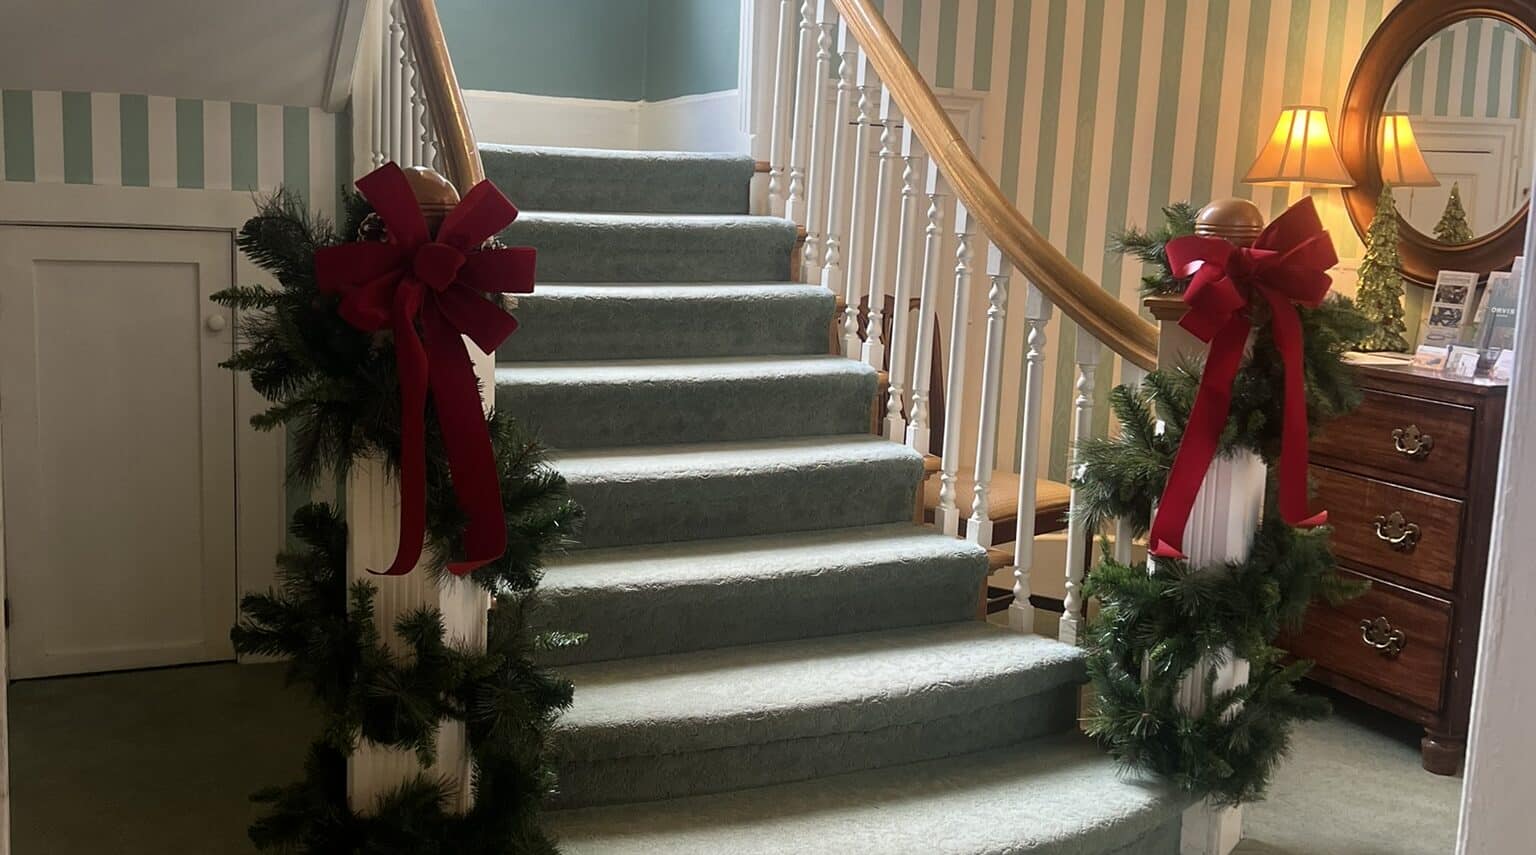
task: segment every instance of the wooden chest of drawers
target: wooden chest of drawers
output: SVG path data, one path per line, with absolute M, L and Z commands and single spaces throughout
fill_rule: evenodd
M 1312 444 L 1312 475 L 1318 491 L 1318 505 L 1329 511 L 1335 553 L 1346 575 L 1372 583 L 1368 594 L 1341 607 L 1314 606 L 1303 629 L 1280 642 L 1294 655 L 1315 661 L 1314 679 L 1426 727 L 1421 756 L 1426 770 L 1454 775 L 1464 753 L 1483 596 L 1506 386 L 1484 380 L 1455 380 L 1402 367 L 1361 366 L 1357 378 L 1364 396 L 1361 408 L 1330 425 Z

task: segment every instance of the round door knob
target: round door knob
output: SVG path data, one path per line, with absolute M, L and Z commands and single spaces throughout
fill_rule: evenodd
M 224 330 L 227 322 L 223 315 L 218 314 L 208 315 L 205 321 L 205 325 L 208 330 L 216 333 Z

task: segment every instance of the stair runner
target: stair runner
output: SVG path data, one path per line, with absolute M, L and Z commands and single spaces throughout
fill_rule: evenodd
M 983 549 L 911 522 L 923 460 L 909 448 L 869 434 L 877 374 L 860 362 L 826 354 L 834 296 L 822 287 L 788 282 L 796 229 L 787 221 L 747 214 L 752 161 L 736 156 L 482 146 L 486 172 L 524 212 L 503 239 L 539 248 L 537 290 L 519 301 L 521 328 L 498 353 L 496 403 L 535 429 L 588 514 L 582 546 L 549 564 L 539 625 L 588 633 L 588 643 L 550 658 L 575 683 L 575 704 L 559 723 L 556 744 L 559 785 L 548 819 L 566 855 L 637 853 L 1177 853 L 1180 804 L 1160 788 L 1124 778 L 1074 727 L 1084 668 L 1080 651 L 1047 638 L 1011 632 L 973 619 L 987 566 Z

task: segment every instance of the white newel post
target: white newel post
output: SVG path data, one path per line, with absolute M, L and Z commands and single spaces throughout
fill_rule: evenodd
M 418 608 L 436 608 L 442 613 L 449 642 L 483 650 L 486 644 L 489 594 L 467 580 L 437 580 L 430 568 L 420 565 L 407 575 L 392 577 L 376 576 L 367 571 L 388 566 L 397 550 L 399 531 L 399 491 L 380 459 L 355 460 L 347 479 L 348 582 L 365 581 L 377 588 L 373 614 L 385 644 L 401 656 L 409 650 L 393 629 L 397 619 Z M 348 804 L 360 813 L 370 813 L 380 796 L 424 772 L 454 783 L 455 798 L 451 808 L 462 813 L 471 807 L 472 763 L 463 722 L 444 721 L 438 733 L 436 763 L 424 771 L 415 752 L 362 741 L 348 760 Z M 465 341 L 483 390 L 494 394 L 494 358 Z M 458 196 L 445 204 L 422 198 L 422 184 L 412 181 L 433 229 Z M 489 395 L 481 401 L 487 412 L 493 403 Z M 453 191 L 439 178 L 448 193 Z
M 957 243 L 955 255 L 953 308 L 950 320 L 944 430 L 940 472 L 941 486 L 936 514 L 936 524 L 945 534 L 958 535 L 960 517 L 958 488 L 965 381 L 968 329 L 969 325 L 973 252 L 971 244 L 973 224 L 965 204 L 956 198 L 954 228 Z
M 1025 314 L 1027 329 L 1024 391 L 1021 416 L 1020 479 L 1016 520 L 1013 601 L 1009 611 L 1009 626 L 1021 632 L 1034 632 L 1034 608 L 1030 602 L 1030 576 L 1033 560 L 1037 482 L 1040 454 L 1040 426 L 1042 422 L 1042 396 L 1045 366 L 1046 331 L 1052 315 L 1052 305 L 1038 287 L 1029 282 L 1026 293 Z
M 1261 459 L 1249 451 L 1217 457 L 1207 471 L 1185 528 L 1183 546 L 1191 566 L 1213 568 L 1210 572 L 1221 572 L 1220 565 L 1246 560 L 1262 516 L 1267 472 Z M 1189 808 L 1183 816 L 1180 855 L 1229 855 L 1242 838 L 1243 807 L 1217 807 L 1208 801 Z M 1178 297 L 1148 299 L 1147 305 L 1159 323 L 1158 367 L 1171 368 L 1204 355 L 1207 347 L 1177 324 L 1186 307 Z M 1251 245 L 1264 224 L 1258 209 L 1245 200 L 1231 199 L 1211 203 L 1198 214 L 1196 230 L 1199 234 L 1224 238 L 1238 245 Z M 1217 676 L 1213 691 L 1219 693 L 1248 682 L 1249 663 L 1227 655 L 1202 659 L 1180 683 L 1179 705 L 1186 712 L 1197 715 L 1204 710 L 1203 677 L 1214 664 Z

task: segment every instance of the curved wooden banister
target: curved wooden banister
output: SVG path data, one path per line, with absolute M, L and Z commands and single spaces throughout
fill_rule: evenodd
M 399 0 L 406 22 L 405 28 L 417 66 L 419 80 L 446 176 L 462 195 L 484 178 L 484 170 L 461 90 L 459 86 L 438 15 L 435 0 Z
M 835 5 L 904 115 L 969 212 L 982 226 L 993 243 L 1062 311 L 1088 333 L 1121 356 L 1148 370 L 1156 366 L 1157 328 L 1100 287 L 1060 252 L 1013 206 L 974 155 L 872 0 L 834 0 Z

